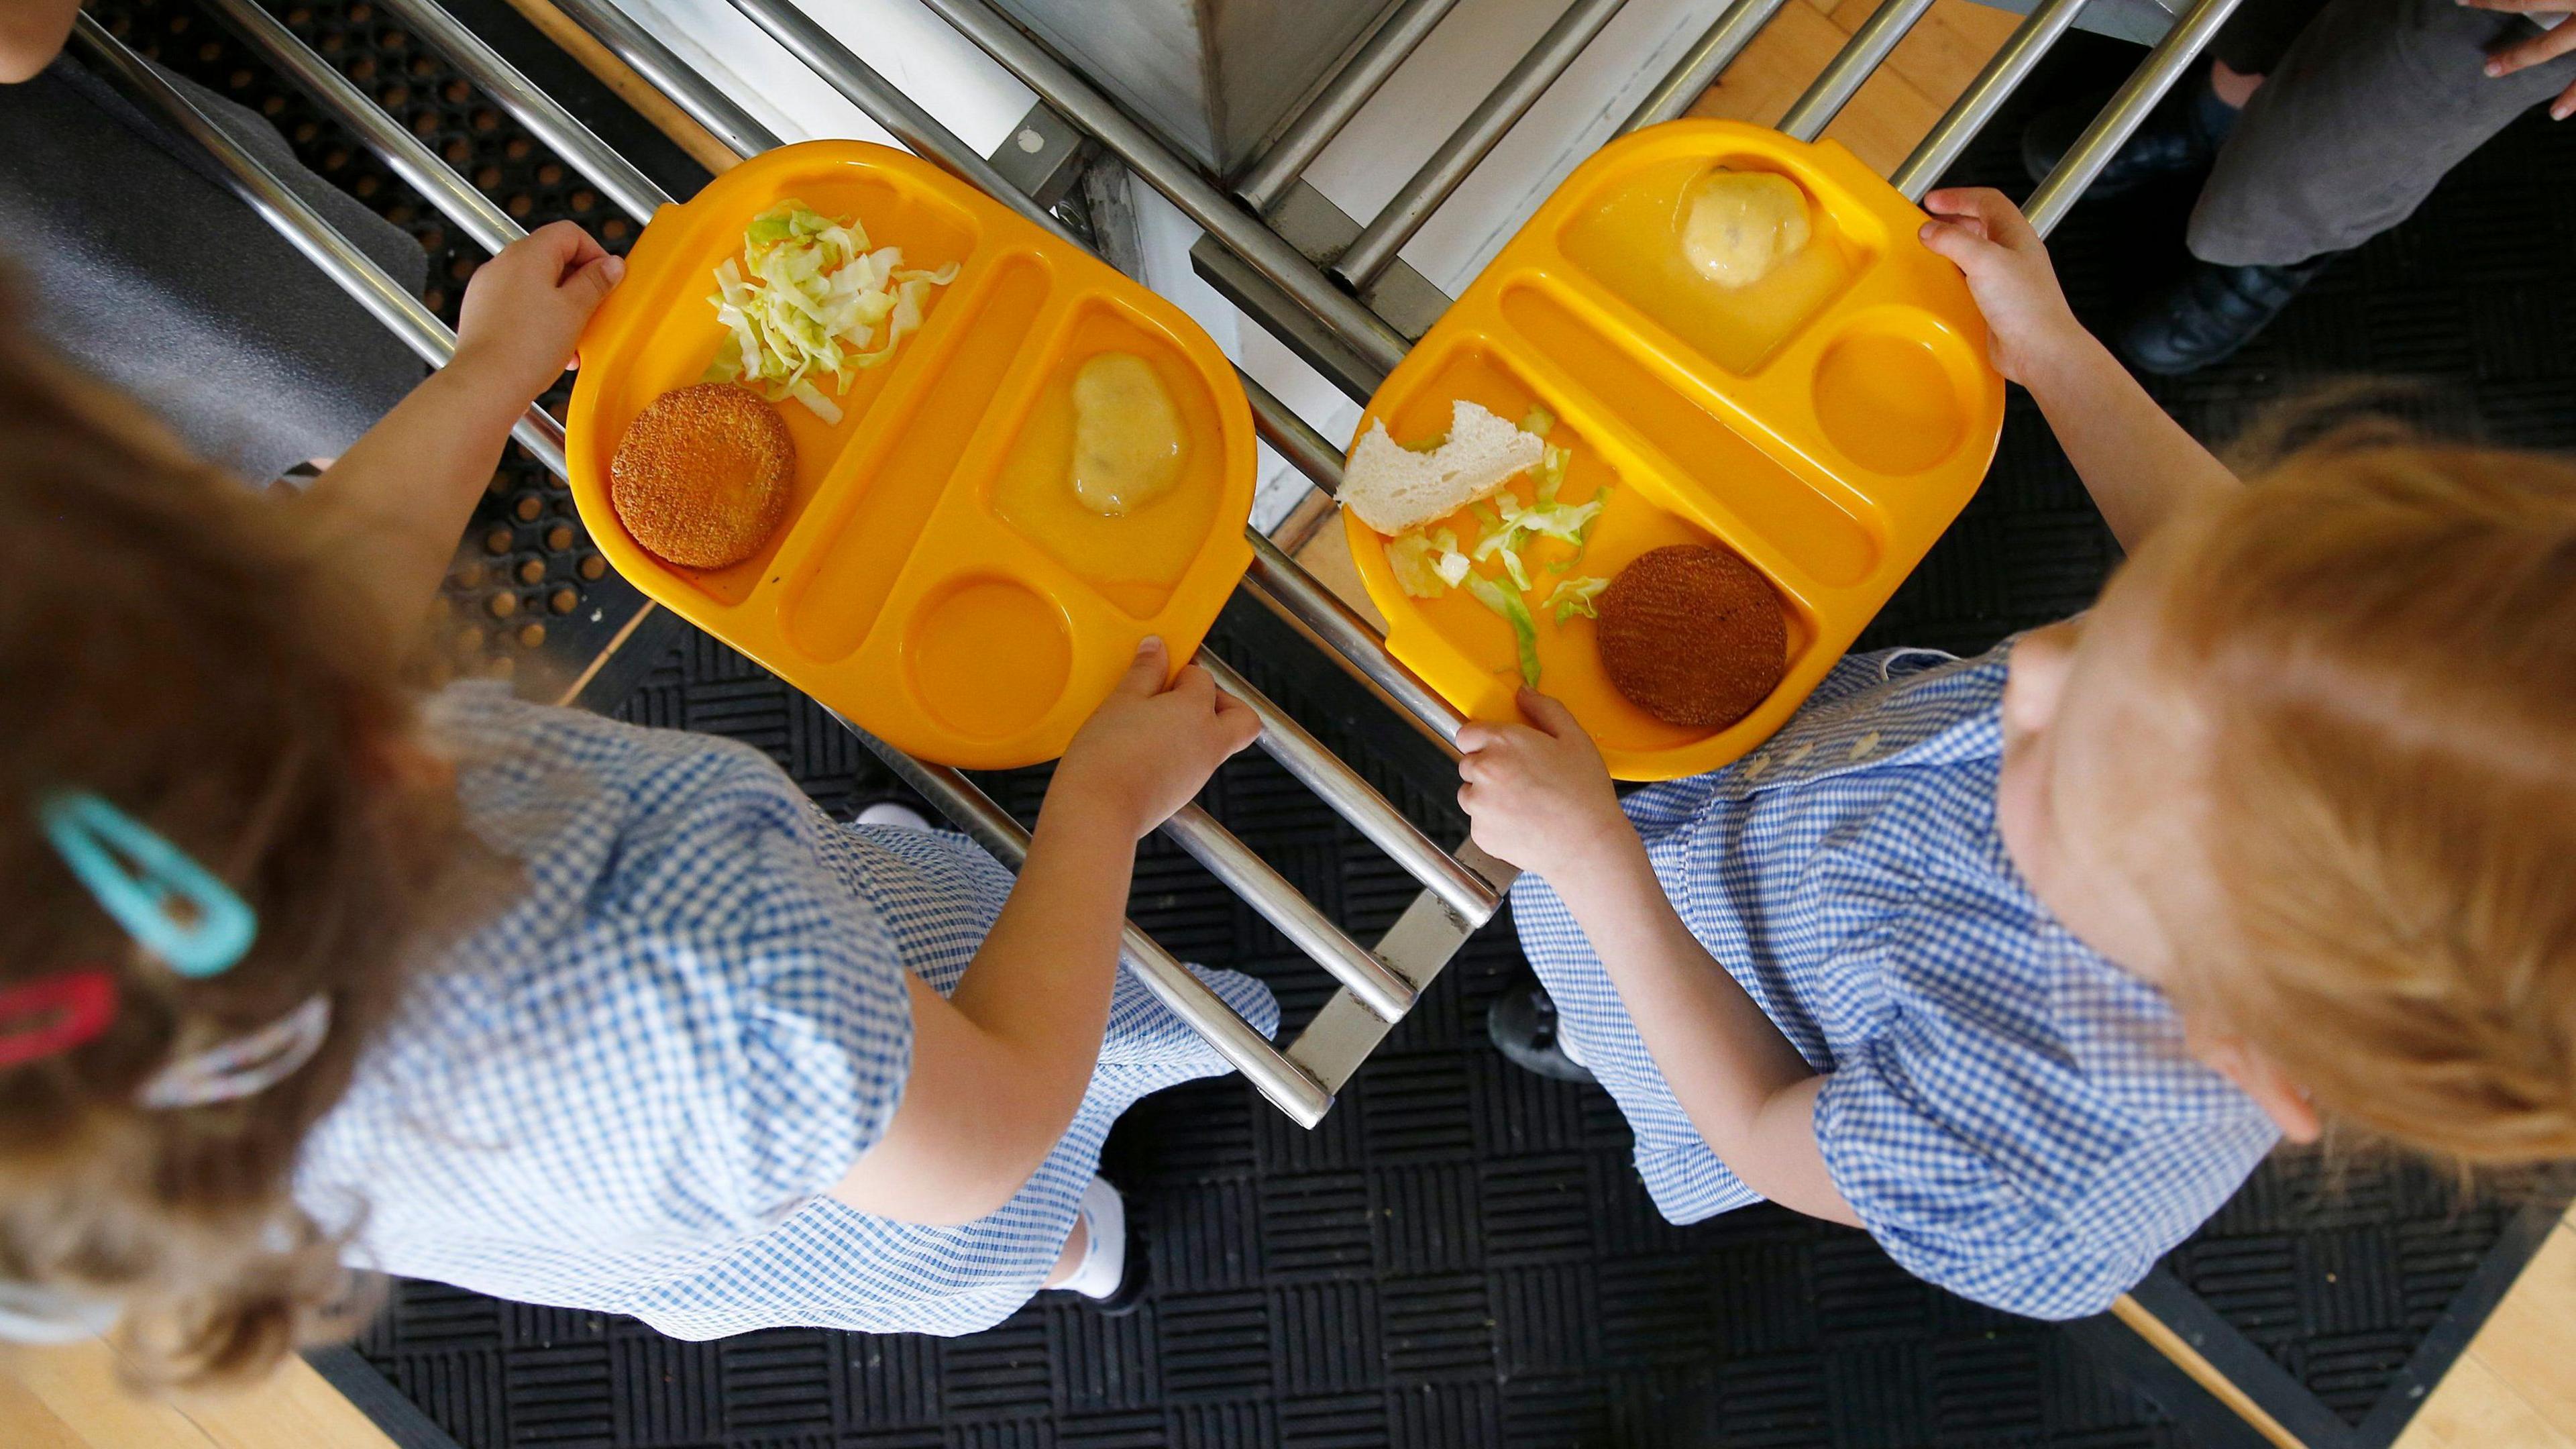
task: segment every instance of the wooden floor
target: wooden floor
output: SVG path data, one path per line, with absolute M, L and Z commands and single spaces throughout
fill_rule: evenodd
M 262 1387 L 245 1393 L 170 1401 L 146 1400 L 127 1393 L 116 1381 L 114 1354 L 102 1343 L 93 1342 L 67 1348 L 39 1349 L 0 1345 L 0 1444 L 9 1449 L 394 1449 L 392 1441 L 300 1359 Z
M 392 1443 L 301 1361 L 259 1390 L 228 1398 L 166 1403 L 138 1402 L 116 1386 L 111 1351 L 93 1342 L 68 1349 L 0 1348 L 0 1435 L 10 1449 L 387 1449 Z M 2548 1243 L 2399 1442 L 2402 1449 L 2576 1449 L 2576 1215 L 2553 1230 Z M 1962 0 L 1939 0 L 1827 132 L 1884 175 L 1898 164 L 2018 22 L 2016 17 Z M 1694 113 L 1774 123 L 1873 8 L 1877 0 L 1793 0 L 1694 109 Z M 1326 526 L 1298 555 L 1311 569 L 1372 616 L 1337 527 Z M 523 11 L 551 11 L 538 0 L 513 0 Z

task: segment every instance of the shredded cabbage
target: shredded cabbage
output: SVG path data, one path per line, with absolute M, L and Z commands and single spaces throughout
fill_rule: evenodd
M 1520 430 L 1542 438 L 1555 427 L 1557 420 L 1555 415 L 1542 404 L 1534 403 L 1518 425 Z
M 1588 576 L 1562 580 L 1541 606 L 1552 611 L 1555 622 L 1561 625 L 1577 614 L 1590 618 L 1598 618 L 1595 599 L 1607 587 L 1609 580 L 1603 577 Z
M 1467 581 L 1467 589 L 1481 603 L 1502 617 L 1512 628 L 1517 648 L 1519 669 L 1525 683 L 1534 689 L 1542 676 L 1537 651 L 1535 622 L 1526 603 L 1518 591 L 1506 589 L 1484 575 L 1471 575 Z
M 1565 447 L 1550 445 L 1544 448 L 1541 465 L 1538 471 L 1537 500 L 1540 504 L 1553 503 L 1564 482 L 1566 470 L 1571 458 L 1571 450 Z
M 1445 528 L 1431 534 L 1417 528 L 1386 543 L 1388 562 L 1399 584 L 1410 597 L 1437 598 L 1466 579 L 1472 562 L 1458 550 L 1455 532 Z
M 954 281 L 955 264 L 932 270 L 904 267 L 900 247 L 873 248 L 857 219 L 841 223 L 816 213 L 800 201 L 787 200 L 758 215 L 746 228 L 742 262 L 729 257 L 714 269 L 718 291 L 708 298 L 730 333 L 704 380 L 756 383 L 773 402 L 794 399 L 831 424 L 843 414 L 816 383 L 828 377 L 833 392 L 845 391 L 854 373 L 889 360 L 901 338 L 918 329 L 932 289 Z

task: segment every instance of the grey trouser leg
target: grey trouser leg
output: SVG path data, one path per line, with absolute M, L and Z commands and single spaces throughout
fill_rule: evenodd
M 2553 98 L 2576 77 L 2576 54 L 2503 78 L 2487 78 L 2482 68 L 2488 52 L 2538 32 L 2526 18 L 2461 7 L 2455 0 L 2333 0 L 2308 25 L 2250 101 L 2222 150 L 2190 220 L 2187 245 L 2196 258 L 2223 265 L 2286 264 L 2353 247 L 2406 219 L 2452 167 L 2527 109 Z

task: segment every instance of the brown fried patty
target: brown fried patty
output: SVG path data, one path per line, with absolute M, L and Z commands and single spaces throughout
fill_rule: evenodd
M 1756 708 L 1782 680 L 1786 665 L 1786 624 L 1780 600 L 1765 580 L 1739 556 L 1718 546 L 1674 545 L 1644 553 L 1622 570 L 1599 597 L 1597 643 L 1605 673 L 1623 696 L 1658 719 L 1681 726 L 1714 729 L 1733 724 Z
M 792 439 L 776 408 L 751 391 L 725 383 L 703 383 L 663 393 L 638 413 L 619 445 L 611 463 L 611 501 L 622 523 L 641 546 L 667 561 L 692 568 L 713 569 L 736 563 L 758 551 L 782 523 L 793 484 L 795 454 Z

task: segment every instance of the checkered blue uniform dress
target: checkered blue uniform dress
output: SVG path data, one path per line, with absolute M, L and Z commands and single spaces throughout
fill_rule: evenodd
M 2183 1054 L 2179 1024 L 2162 996 L 2079 943 L 2031 896 L 2005 853 L 1995 815 L 2005 650 L 1969 662 L 1922 650 L 1848 657 L 1774 740 L 1725 771 L 1646 787 L 1623 802 L 1680 917 L 1827 1081 L 1813 1123 L 1830 1177 L 1873 1235 L 1906 1269 L 1974 1300 L 2040 1318 L 2101 1311 L 2230 1196 L 2275 1140 L 2271 1124 L 2246 1096 Z M 1543 879 L 1524 875 L 1512 894 L 1521 943 L 1559 1010 L 1560 1030 L 1616 1100 L 1634 1134 L 1634 1163 L 1666 1218 L 1689 1223 L 1758 1200 L 1691 1127 L 1571 914 Z
M 764 755 L 736 743 L 524 704 L 485 684 L 448 690 L 431 703 L 431 730 L 456 753 L 467 819 L 481 840 L 523 864 L 525 893 L 424 969 L 299 1162 L 298 1198 L 326 1224 L 363 1212 L 353 1257 L 371 1266 L 525 1301 L 633 1314 L 669 1335 L 697 1340 L 782 1324 L 959 1335 L 993 1325 L 1029 1300 L 1056 1261 L 1112 1121 L 1142 1094 L 1226 1070 L 1220 1058 L 1122 969 L 1093 1082 L 1068 1132 L 1021 1192 L 994 1215 L 957 1227 L 919 1226 L 868 1216 L 822 1196 L 886 1130 L 909 1071 L 912 1030 L 903 972 L 951 991 L 1003 903 L 1011 876 L 961 836 L 833 824 Z M 1263 986 L 1229 971 L 1201 975 L 1257 1028 L 1276 1030 L 1277 1007 Z

